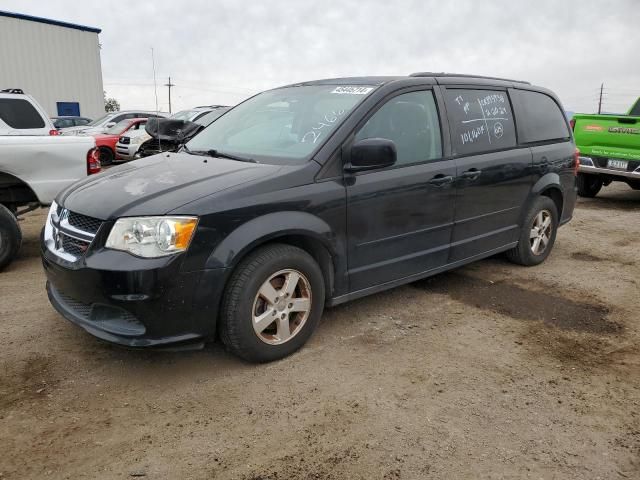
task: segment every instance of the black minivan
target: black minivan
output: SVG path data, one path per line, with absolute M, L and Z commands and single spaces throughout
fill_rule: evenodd
M 60 193 L 50 210 L 42 236 L 42 253 L 50 302 L 64 317 L 104 340 L 135 347 L 206 341 L 218 335 L 231 351 L 249 361 L 270 361 L 290 354 L 307 342 L 325 308 L 441 272 L 502 252 L 517 264 L 536 265 L 545 260 L 553 246 L 558 227 L 571 219 L 576 197 L 577 152 L 559 99 L 550 91 L 519 81 L 463 75 L 420 73 L 404 77 L 343 78 L 299 83 L 263 92 L 234 107 L 174 153 L 163 153 L 120 166 L 80 182 Z

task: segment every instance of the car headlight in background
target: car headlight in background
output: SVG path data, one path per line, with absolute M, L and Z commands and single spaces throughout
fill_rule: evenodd
M 151 258 L 166 256 L 187 250 L 198 222 L 197 217 L 177 216 L 159 216 L 155 217 L 135 217 L 118 219 L 112 228 L 106 242 L 106 248 L 124 251 L 140 257 Z

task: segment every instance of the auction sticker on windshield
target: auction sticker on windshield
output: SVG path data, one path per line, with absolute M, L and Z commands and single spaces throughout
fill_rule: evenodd
M 338 86 L 330 93 L 339 94 L 365 95 L 375 89 L 372 87 L 347 86 L 346 86 Z

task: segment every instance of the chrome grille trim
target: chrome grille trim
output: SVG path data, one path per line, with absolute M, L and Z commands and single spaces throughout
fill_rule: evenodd
M 83 257 L 91 245 L 102 222 L 101 220 L 75 213 L 56 205 L 56 208 L 51 207 L 45 226 L 44 239 L 47 249 L 54 254 L 68 262 L 75 263 Z M 94 231 L 89 231 L 79 228 L 80 224 Z M 74 225 L 69 220 L 75 218 Z

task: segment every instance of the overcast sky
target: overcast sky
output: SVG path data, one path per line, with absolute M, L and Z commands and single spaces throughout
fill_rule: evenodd
M 605 82 L 604 111 L 624 112 L 640 93 L 640 66 L 637 47 L 640 22 L 640 0 L 458 0 L 309 1 L 297 0 L 257 1 L 225 0 L 142 0 L 132 1 L 0 0 L 0 9 L 102 28 L 100 36 L 104 84 L 108 95 L 119 99 L 122 108 L 155 108 L 151 51 L 154 47 L 160 109 L 167 111 L 167 76 L 176 84 L 172 92 L 173 111 L 201 104 L 234 104 L 261 90 L 298 81 L 340 76 L 369 75 L 402 75 L 417 71 L 446 71 L 521 79 L 553 89 L 561 98 L 567 110 L 589 112 L 596 110 L 600 83 Z

